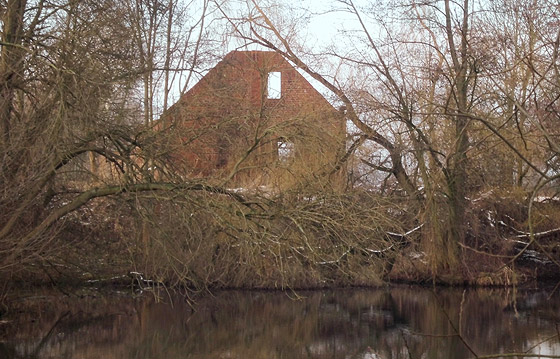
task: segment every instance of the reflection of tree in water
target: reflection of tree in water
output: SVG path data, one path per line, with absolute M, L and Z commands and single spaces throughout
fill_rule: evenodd
M 32 358 L 75 357 L 79 352 L 84 358 L 91 357 L 93 353 L 111 352 L 111 348 L 117 346 L 126 336 L 126 332 L 134 323 L 127 319 L 131 318 L 133 298 L 116 296 L 93 298 L 72 298 L 46 295 L 12 305 L 13 309 L 7 316 L 5 325 L 0 325 L 0 338 L 10 338 L 10 341 L 0 339 L 0 358 Z M 102 356 L 108 358 L 117 358 L 121 356 L 115 353 Z
M 306 298 L 301 301 L 291 301 L 282 293 L 224 293 L 214 300 L 200 304 L 199 310 L 190 317 L 189 325 L 185 327 L 186 339 L 183 343 L 182 350 L 187 350 L 193 358 L 210 358 L 226 356 L 236 358 L 374 358 L 376 354 L 380 358 L 465 358 L 471 356 L 457 336 L 453 326 L 459 329 L 468 341 L 472 340 L 478 353 L 490 353 L 503 351 L 501 344 L 511 342 L 522 343 L 528 337 L 535 336 L 545 328 L 535 317 L 523 325 L 511 324 L 516 319 L 502 310 L 512 301 L 502 294 L 487 294 L 489 291 L 466 291 L 464 298 L 462 291 L 443 291 L 435 296 L 428 290 L 420 290 L 416 288 L 385 291 L 351 290 L 345 291 L 302 293 Z M 145 347 L 147 356 L 157 356 L 152 347 Z M 504 324 L 509 325 L 510 330 L 504 330 Z M 459 316 L 462 324 L 458 324 Z M 479 305 L 486 309 L 480 310 Z
M 423 306 L 410 306 L 404 310 L 416 314 L 411 316 L 410 331 L 406 335 L 413 358 L 427 352 L 429 358 L 461 358 L 474 357 L 467 348 L 466 344 L 478 355 L 494 353 L 523 352 L 532 346 L 535 338 L 545 338 L 555 334 L 554 323 L 558 323 L 558 316 L 552 321 L 547 320 L 540 314 L 551 312 L 558 313 L 558 297 L 553 301 L 542 300 L 547 296 L 535 299 L 542 294 L 531 292 L 516 293 L 511 290 L 502 290 L 441 290 L 433 294 Z M 523 309 L 524 303 L 538 302 L 538 309 L 527 311 Z M 410 304 L 410 295 L 405 295 L 403 302 Z M 554 340 L 559 350 L 558 336 Z
M 552 301 L 536 293 L 520 293 L 514 302 L 514 292 L 482 290 L 440 290 L 436 293 L 424 289 L 403 287 L 386 290 L 350 290 L 301 292 L 302 300 L 294 300 L 280 292 L 223 292 L 196 302 L 195 311 L 179 299 L 175 299 L 172 306 L 164 303 L 156 304 L 153 299 L 100 299 L 84 308 L 83 304 L 61 303 L 53 313 L 44 312 L 33 327 L 23 325 L 10 335 L 13 339 L 1 348 L 2 358 L 36 357 L 41 358 L 57 356 L 92 358 L 96 357 L 113 358 L 347 358 L 365 359 L 380 358 L 466 358 L 472 356 L 456 334 L 460 332 L 477 354 L 524 350 L 531 344 L 555 332 L 554 323 L 558 323 L 559 304 L 558 297 Z
M 38 357 L 39 353 L 41 353 L 48 344 L 53 341 L 53 335 L 57 332 L 57 328 L 62 326 L 61 324 L 64 320 L 71 313 L 65 312 L 60 316 L 44 336 L 40 340 L 38 343 L 31 343 L 27 346 L 26 350 L 24 349 L 22 353 L 19 353 L 17 349 L 13 347 L 5 345 L 2 343 L 0 343 L 0 352 L 4 355 L 1 357 L 16 358 L 27 358 L 29 359 Z

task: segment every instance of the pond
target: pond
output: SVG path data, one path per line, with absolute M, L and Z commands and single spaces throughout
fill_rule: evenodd
M 90 291 L 76 297 L 36 293 L 10 305 L 10 309 L 0 320 L 0 358 L 171 358 L 232 358 L 318 358 L 370 359 L 473 358 L 484 355 L 522 353 L 551 357 L 560 355 L 560 295 L 554 290 L 474 289 L 430 288 L 399 286 L 394 288 L 275 292 L 265 291 L 220 291 L 188 303 L 179 295 L 161 294 L 159 298 L 149 293 L 139 296 L 119 292 L 105 293 Z

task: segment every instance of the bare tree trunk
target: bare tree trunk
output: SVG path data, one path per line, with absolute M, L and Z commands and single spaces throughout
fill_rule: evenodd
M 170 65 L 172 53 L 171 49 L 172 35 L 172 24 L 174 16 L 174 12 L 175 2 L 172 0 L 170 0 L 168 6 L 168 14 L 166 34 L 166 48 L 164 68 L 164 85 L 163 112 L 167 111 L 168 105 L 168 100 L 170 89 Z
M 449 265 L 454 263 L 458 254 L 458 243 L 463 243 L 465 238 L 467 229 L 465 219 L 466 208 L 467 166 L 467 153 L 469 142 L 467 128 L 469 123 L 468 89 L 469 84 L 468 73 L 468 43 L 467 36 L 469 28 L 469 0 L 463 0 L 463 13 L 462 26 L 460 31 L 461 39 L 459 50 L 455 45 L 452 23 L 450 4 L 450 0 L 445 0 L 445 10 L 447 41 L 449 45 L 453 68 L 455 75 L 455 82 L 451 89 L 450 96 L 454 97 L 455 109 L 448 109 L 455 121 L 454 151 L 451 155 L 448 180 L 449 210 L 449 236 L 445 244 Z
M 3 24 L 2 50 L 0 60 L 0 119 L 1 127 L 0 148 L 7 148 L 10 140 L 10 133 L 12 125 L 14 108 L 14 103 L 16 91 L 20 85 L 22 74 L 24 50 L 21 46 L 23 31 L 23 18 L 26 6 L 26 0 L 8 0 L 6 9 L 2 20 Z

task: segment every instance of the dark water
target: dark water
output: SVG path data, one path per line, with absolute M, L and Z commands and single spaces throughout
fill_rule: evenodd
M 522 352 L 560 356 L 560 296 L 551 290 L 532 291 L 439 289 L 435 291 L 416 287 L 399 287 L 391 289 L 366 290 L 362 289 L 290 293 L 225 291 L 197 300 L 192 308 L 179 297 L 163 295 L 159 304 L 151 294 L 134 298 L 127 294 L 114 293 L 106 295 L 88 293 L 82 298 L 46 295 L 30 297 L 10 306 L 11 310 L 0 319 L 0 358 L 217 358 L 316 358 L 377 359 L 468 358 L 490 354 Z

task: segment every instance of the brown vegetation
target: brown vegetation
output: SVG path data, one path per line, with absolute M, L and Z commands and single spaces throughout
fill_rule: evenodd
M 224 287 L 288 288 L 345 285 L 375 285 L 389 279 L 488 285 L 508 285 L 535 278 L 559 278 L 558 143 L 559 54 L 558 9 L 553 4 L 506 0 L 480 5 L 463 0 L 461 6 L 446 0 L 433 3 L 407 3 L 390 9 L 362 7 L 349 0 L 333 2 L 355 20 L 356 31 L 339 34 L 346 47 L 315 51 L 297 38 L 297 21 L 289 22 L 290 9 L 266 7 L 254 0 L 247 1 L 247 12 L 203 0 L 197 12 L 178 1 L 140 0 L 116 1 L 38 1 L 6 0 L 1 7 L 0 100 L 0 276 L 7 289 L 18 280 L 62 282 L 122 278 L 137 285 L 173 285 L 193 288 Z M 326 88 L 348 122 L 347 150 L 321 133 L 325 125 L 311 121 L 322 115 L 314 112 L 308 119 L 291 118 L 289 129 L 294 141 L 327 149 L 295 160 L 273 179 L 282 182 L 275 191 L 262 191 L 256 186 L 237 187 L 235 178 L 268 169 L 249 155 L 262 143 L 278 144 L 279 123 L 257 129 L 252 137 L 234 132 L 220 132 L 222 142 L 237 144 L 227 157 L 226 174 L 199 170 L 186 160 L 181 170 L 174 158 L 180 150 L 170 138 L 179 133 L 184 146 L 200 143 L 207 132 L 232 120 L 221 116 L 210 126 L 169 127 L 154 120 L 168 109 L 174 89 L 186 91 L 214 56 L 216 44 L 209 27 L 219 25 L 219 32 L 276 53 Z M 336 171 L 349 172 L 343 187 L 324 179 Z M 384 22 L 396 14 L 394 25 Z

